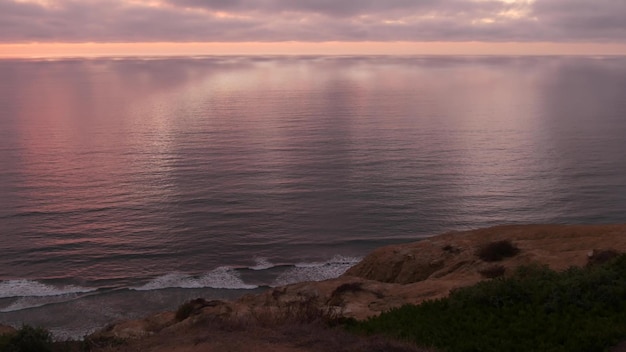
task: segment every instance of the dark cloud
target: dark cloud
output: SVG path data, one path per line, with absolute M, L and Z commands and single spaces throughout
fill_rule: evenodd
M 413 11 L 436 4 L 436 0 L 389 0 L 385 1 L 369 0 L 347 0 L 343 1 L 331 0 L 305 0 L 295 1 L 273 0 L 246 1 L 238 0 L 232 1 L 218 0 L 168 0 L 168 3 L 178 6 L 184 6 L 221 11 L 231 11 L 256 12 L 268 14 L 277 14 L 289 12 L 313 13 L 326 15 L 334 17 L 344 17 L 365 14 L 377 13 L 382 11 L 386 12 L 396 9 L 400 9 L 406 11 Z
M 284 0 L 235 0 L 231 1 L 221 0 L 164 0 L 170 4 L 178 7 L 199 8 L 215 11 L 233 11 L 240 13 L 271 15 L 289 14 L 289 13 L 330 16 L 336 18 L 346 18 L 356 16 L 368 15 L 373 16 L 430 13 L 437 13 L 443 15 L 452 15 L 463 12 L 486 10 L 497 10 L 510 6 L 494 0 L 471 1 L 465 0 L 388 0 L 384 1 L 376 0 L 298 0 L 294 1 Z
M 586 40 L 603 41 L 626 41 L 626 1 L 620 0 L 542 0 L 535 3 L 533 7 L 533 15 L 537 17 L 538 23 L 546 33 L 556 40 L 574 40 L 578 38 Z
M 47 6 L 33 0 L 0 0 L 0 42 L 58 41 L 77 42 L 94 41 L 121 42 L 144 41 L 353 41 L 369 40 L 374 41 L 593 41 L 626 42 L 626 0 L 541 0 L 512 3 L 494 0 L 228 0 L 162 0 L 149 2 L 118 0 L 48 0 Z

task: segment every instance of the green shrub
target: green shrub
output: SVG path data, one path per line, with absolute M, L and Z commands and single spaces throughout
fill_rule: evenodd
M 603 264 L 615 258 L 621 254 L 621 253 L 615 250 L 610 249 L 608 250 L 593 250 L 588 258 L 587 266 Z
M 0 342 L 0 347 L 2 347 L 2 351 L 11 352 L 52 352 L 53 341 L 51 333 L 47 330 L 42 328 L 29 326 L 30 325 L 23 325 L 15 334 L 7 335 Z
M 12 335 L 8 334 L 2 334 L 4 335 L 0 335 L 0 351 L 8 351 L 8 347 L 12 337 Z
M 356 292 L 363 291 L 362 285 L 363 284 L 359 282 L 356 282 L 352 283 L 345 283 L 339 286 L 335 289 L 331 295 L 332 297 L 340 295 L 344 293 L 351 292 Z
M 175 316 L 176 321 L 180 321 L 184 320 L 190 316 L 194 309 L 194 304 L 191 302 L 187 302 L 183 304 L 177 309 Z
M 489 262 L 500 261 L 505 258 L 512 257 L 519 253 L 519 248 L 512 243 L 508 240 L 503 240 L 501 241 L 491 242 L 483 245 L 479 248 L 477 252 L 477 256 L 484 261 Z
M 196 314 L 204 307 L 211 304 L 205 300 L 201 298 L 196 299 L 192 300 L 186 302 L 179 307 L 175 315 L 175 318 L 178 322 L 186 319 L 192 315 Z
M 411 341 L 421 346 L 432 347 L 445 351 L 582 351 L 604 351 L 626 338 L 626 256 L 622 255 L 605 264 L 584 268 L 572 268 L 559 274 L 545 267 L 536 265 L 519 268 L 511 277 L 484 281 L 474 286 L 453 291 L 448 298 L 425 302 L 419 305 L 406 305 L 365 321 L 351 323 L 348 329 L 369 334 L 383 333 L 394 338 Z

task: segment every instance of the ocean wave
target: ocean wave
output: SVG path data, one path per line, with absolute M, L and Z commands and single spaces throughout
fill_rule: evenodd
M 339 265 L 339 266 L 343 265 L 347 265 L 352 266 L 358 263 L 362 258 L 354 257 L 349 257 L 340 255 L 336 255 L 327 261 L 321 262 L 298 263 L 294 266 L 301 268 L 310 268 L 328 266 Z
M 353 257 L 335 256 L 331 260 L 324 262 L 300 263 L 282 273 L 276 278 L 271 286 L 275 287 L 305 281 L 321 281 L 338 277 L 346 272 L 352 266 L 359 262 L 360 258 Z
M 14 301 L 6 306 L 0 308 L 0 313 L 4 313 L 17 311 L 34 308 L 46 306 L 52 304 L 61 303 L 71 301 L 79 298 L 80 296 L 76 294 L 67 294 L 65 295 L 56 296 L 34 297 L 22 297 L 18 298 Z
M 250 269 L 256 271 L 265 270 L 270 269 L 275 267 L 276 265 L 270 262 L 265 258 L 255 258 L 255 265 L 249 268 Z
M 194 276 L 182 273 L 170 273 L 160 276 L 141 286 L 132 289 L 140 291 L 155 290 L 169 288 L 204 288 L 227 289 L 254 289 L 259 286 L 246 284 L 240 277 L 238 273 L 233 269 L 228 267 L 220 267 L 201 276 Z
M 56 296 L 73 294 L 91 292 L 97 290 L 94 288 L 89 288 L 72 285 L 56 286 L 32 280 L 21 279 L 19 280 L 0 281 L 0 299 L 4 298 L 19 297 L 39 297 Z

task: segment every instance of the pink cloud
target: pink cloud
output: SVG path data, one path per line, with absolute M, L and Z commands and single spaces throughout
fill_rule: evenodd
M 140 1 L 108 0 L 50 0 L 46 2 L 33 0 L 5 0 L 0 3 L 0 42 L 167 42 L 312 41 L 474 41 L 500 42 L 515 41 L 537 42 L 558 41 L 626 42 L 626 22 L 622 19 L 626 11 L 626 2 L 619 0 L 542 0 L 514 3 L 495 0 L 478 1 L 468 0 L 304 0 L 296 1 L 274 0 L 162 0 Z M 510 17 L 516 10 L 520 15 Z

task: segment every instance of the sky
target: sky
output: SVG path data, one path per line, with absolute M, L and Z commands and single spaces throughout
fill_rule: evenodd
M 370 53 L 374 54 L 397 53 L 505 53 L 626 54 L 626 0 L 0 0 L 0 56 L 84 54 L 129 53 L 143 52 L 152 54 L 263 53 Z

